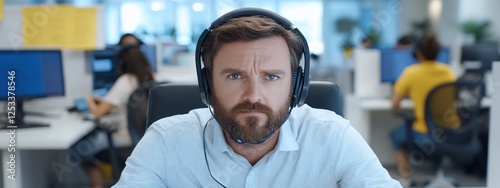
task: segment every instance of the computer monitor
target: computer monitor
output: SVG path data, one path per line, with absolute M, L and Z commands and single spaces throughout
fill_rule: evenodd
M 117 54 L 118 52 L 116 49 L 110 48 L 109 49 L 93 51 L 91 57 L 91 66 L 93 82 L 93 90 L 96 95 L 103 96 L 110 89 L 119 76 L 119 73 L 116 68 L 118 60 Z
M 7 120 L 2 124 L 2 128 L 15 128 L 38 127 L 45 127 L 50 125 L 44 124 L 28 123 L 24 121 L 24 117 L 25 113 L 23 107 L 23 102 L 30 99 L 42 98 L 54 96 L 65 96 L 63 69 L 61 51 L 55 50 L 0 50 L 0 73 L 4 74 L 5 83 L 0 88 L 0 100 L 6 101 L 7 107 Z
M 479 62 L 480 66 L 477 68 L 483 71 L 487 71 L 492 69 L 492 63 L 495 61 L 499 61 L 500 59 L 499 48 L 497 44 L 493 43 L 486 43 L 482 44 L 468 45 L 462 46 L 461 53 L 461 60 L 462 64 L 469 62 Z
M 399 77 L 406 67 L 411 65 L 417 63 L 417 61 L 413 56 L 413 50 L 409 49 L 394 49 L 380 49 L 381 55 L 381 82 L 395 83 Z M 450 50 L 447 48 L 442 48 L 440 51 L 436 60 L 437 61 L 447 64 L 450 64 Z

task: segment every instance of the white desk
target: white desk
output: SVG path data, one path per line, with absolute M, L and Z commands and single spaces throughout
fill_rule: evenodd
M 383 164 L 393 164 L 392 152 L 389 139 L 387 138 L 391 129 L 399 125 L 394 121 L 402 121 L 402 119 L 398 118 L 391 113 L 391 100 L 388 98 L 363 98 L 350 95 L 346 95 L 345 112 L 345 118 L 349 120 L 354 128 L 359 132 L 376 153 Z M 413 102 L 408 99 L 404 99 L 400 104 L 400 108 L 404 110 L 413 110 Z M 491 98 L 483 98 L 481 106 L 486 107 L 490 107 L 492 102 Z M 380 124 L 384 124 L 383 127 L 380 125 L 376 125 L 373 120 L 374 118 L 385 119 L 384 123 L 377 123 Z M 371 135 L 374 131 L 379 133 L 382 132 L 388 133 L 384 135 L 376 134 L 377 138 L 372 138 Z M 378 111 L 387 113 L 379 113 L 384 117 L 373 117 L 372 115 Z M 378 146 L 382 144 L 385 146 Z M 383 139 L 379 137 L 384 137 Z M 384 125 L 389 124 L 391 125 Z M 384 143 L 377 143 L 382 142 Z
M 15 129 L 15 153 L 8 152 L 10 138 L 8 134 L 11 131 L 8 129 L 0 131 L 0 147 L 2 151 L 3 183 L 5 188 L 26 187 L 41 187 L 46 186 L 42 181 L 47 181 L 52 174 L 46 174 L 53 171 L 54 166 L 51 166 L 55 160 L 45 158 L 42 156 L 24 156 L 23 153 L 34 150 L 67 150 L 73 144 L 92 130 L 94 127 L 93 121 L 83 121 L 81 117 L 77 114 L 71 114 L 64 112 L 57 116 L 43 117 L 27 117 L 25 121 L 34 121 L 38 122 L 49 123 L 50 127 Z M 15 180 L 9 179 L 10 173 L 6 170 L 11 168 L 9 162 L 11 154 L 15 154 Z
M 345 111 L 345 115 L 346 119 L 350 120 L 353 127 L 362 135 L 366 142 L 370 144 L 371 140 L 370 138 L 371 124 L 371 113 L 374 111 L 391 111 L 391 103 L 390 99 L 384 98 L 362 98 L 351 95 L 346 95 Z M 400 107 L 402 109 L 413 109 L 413 102 L 406 99 L 401 102 Z

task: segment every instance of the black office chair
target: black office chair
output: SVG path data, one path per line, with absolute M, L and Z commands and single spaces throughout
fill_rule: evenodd
M 481 101 L 484 96 L 484 84 L 479 82 L 456 81 L 458 82 L 445 83 L 438 86 L 431 90 L 426 99 L 425 104 L 424 117 L 429 131 L 429 135 L 432 140 L 433 149 L 427 148 L 423 148 L 422 144 L 418 145 L 411 136 L 412 123 L 416 117 L 400 114 L 397 115 L 404 116 L 407 127 L 408 141 L 406 146 L 410 154 L 410 162 L 415 159 L 420 160 L 432 160 L 438 167 L 437 177 L 427 185 L 431 187 L 439 187 L 458 186 L 457 181 L 451 178 L 445 178 L 444 173 L 444 167 L 442 161 L 444 157 L 448 157 L 455 165 L 465 165 L 472 162 L 481 150 L 480 142 L 478 136 L 478 119 L 481 106 Z
M 132 143 L 132 147 L 136 145 L 144 133 L 145 132 L 146 122 L 147 105 L 149 93 L 149 89 L 158 83 L 155 81 L 150 81 L 142 84 L 136 89 L 132 93 L 129 98 L 127 106 L 127 121 L 129 133 L 131 137 Z M 133 150 L 130 148 L 125 148 L 119 151 L 113 144 L 112 134 L 117 131 L 117 124 L 105 124 L 96 119 L 96 124 L 99 126 L 97 127 L 107 133 L 107 140 L 109 145 L 108 152 L 109 157 L 112 168 L 112 173 L 113 181 L 117 181 L 119 178 L 122 170 L 125 166 L 124 162 L 129 155 L 123 156 L 127 154 Z
M 194 84 L 166 84 L 160 84 L 152 88 L 151 88 L 149 97 L 147 119 L 147 126 L 162 118 L 174 115 L 183 114 L 188 113 L 191 109 L 202 108 L 208 107 L 201 101 L 198 85 Z
M 132 142 L 133 146 L 137 145 L 137 144 L 144 134 L 145 132 L 147 120 L 147 114 L 149 94 L 149 90 L 153 87 L 160 83 L 153 81 L 143 83 L 143 84 L 136 89 L 134 91 L 130 96 L 128 101 L 127 108 L 127 124 L 129 132 Z
M 202 103 L 199 92 L 198 85 L 193 84 L 189 85 L 183 84 L 161 84 L 163 85 L 158 85 L 150 90 L 149 107 L 148 112 L 147 125 L 149 126 L 154 122 L 164 117 L 180 114 L 188 113 L 190 110 L 198 108 L 204 108 L 207 106 Z M 312 81 L 310 85 L 308 94 L 305 102 L 312 107 L 331 110 L 342 116 L 342 108 L 339 89 L 338 85 L 330 82 L 318 81 Z

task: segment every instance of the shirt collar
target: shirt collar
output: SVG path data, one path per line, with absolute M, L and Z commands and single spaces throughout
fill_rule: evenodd
M 225 140 L 222 128 L 221 127 L 218 122 L 214 119 L 208 125 L 212 127 L 212 133 L 210 134 L 212 138 L 211 138 L 215 154 L 216 153 L 221 153 L 226 151 L 230 151 L 230 150 L 229 146 Z
M 439 63 L 437 61 L 433 60 L 425 60 L 420 63 L 424 64 L 428 64 L 435 63 Z
M 297 138 L 295 134 L 292 130 L 291 122 L 288 120 L 281 126 L 280 131 L 280 136 L 279 136 L 277 145 L 275 150 L 278 151 L 291 151 L 298 150 L 299 148 L 296 139 Z

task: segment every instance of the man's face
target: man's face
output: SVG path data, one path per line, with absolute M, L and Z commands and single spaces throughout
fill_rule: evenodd
M 215 115 L 218 121 L 224 129 L 239 138 L 248 143 L 258 143 L 261 139 L 277 130 L 286 119 L 290 103 L 292 74 L 291 69 L 290 57 L 287 45 L 284 39 L 280 37 L 273 37 L 252 41 L 240 41 L 229 43 L 222 45 L 214 58 L 212 77 L 213 95 L 211 99 Z

